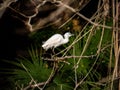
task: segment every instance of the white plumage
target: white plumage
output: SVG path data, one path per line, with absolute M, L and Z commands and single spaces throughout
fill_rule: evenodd
M 64 38 L 61 34 L 56 34 L 52 36 L 45 42 L 44 43 L 42 46 L 44 50 L 45 48 L 46 51 L 51 48 L 55 48 L 63 44 L 65 44 L 69 42 L 69 37 L 73 36 L 71 35 L 74 35 L 69 32 L 68 32 L 64 34 Z

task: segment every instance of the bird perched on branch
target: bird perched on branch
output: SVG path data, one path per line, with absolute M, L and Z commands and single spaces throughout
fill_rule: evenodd
M 74 35 L 69 32 L 66 32 L 63 37 L 61 34 L 55 34 L 49 38 L 46 42 L 44 42 L 42 46 L 44 50 L 45 48 L 46 51 L 51 48 L 52 49 L 53 47 L 53 49 L 61 45 L 65 44 L 69 42 L 69 37 L 73 36 Z

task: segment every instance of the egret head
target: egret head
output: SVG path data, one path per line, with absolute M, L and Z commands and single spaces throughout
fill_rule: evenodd
M 71 32 L 66 32 L 64 35 L 64 37 L 70 37 L 74 35 L 74 34 L 69 33 Z

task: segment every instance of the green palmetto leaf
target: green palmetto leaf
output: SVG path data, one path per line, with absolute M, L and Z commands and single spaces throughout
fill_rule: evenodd
M 43 64 L 43 59 L 42 61 L 41 57 L 38 52 L 36 48 L 34 51 L 33 47 L 32 49 L 29 49 L 28 51 L 30 55 L 30 57 L 29 58 L 21 57 L 23 58 L 18 58 L 17 61 L 6 61 L 6 62 L 15 66 L 17 67 L 15 68 L 9 69 L 5 69 L 8 71 L 5 73 L 10 74 L 12 75 L 8 78 L 15 83 L 16 82 L 18 83 L 16 84 L 23 85 L 28 85 L 33 78 L 35 80 L 33 81 L 40 82 L 45 82 L 48 78 L 51 72 L 51 68 L 49 68 L 47 67 L 47 63 L 44 62 Z

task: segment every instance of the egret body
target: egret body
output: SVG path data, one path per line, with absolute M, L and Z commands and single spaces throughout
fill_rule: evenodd
M 69 42 L 69 37 L 73 36 L 74 35 L 69 32 L 65 33 L 63 37 L 61 34 L 56 34 L 52 36 L 45 42 L 44 42 L 43 46 L 42 44 L 43 49 L 47 50 L 46 51 L 51 48 L 55 48 L 61 45 L 65 44 Z

